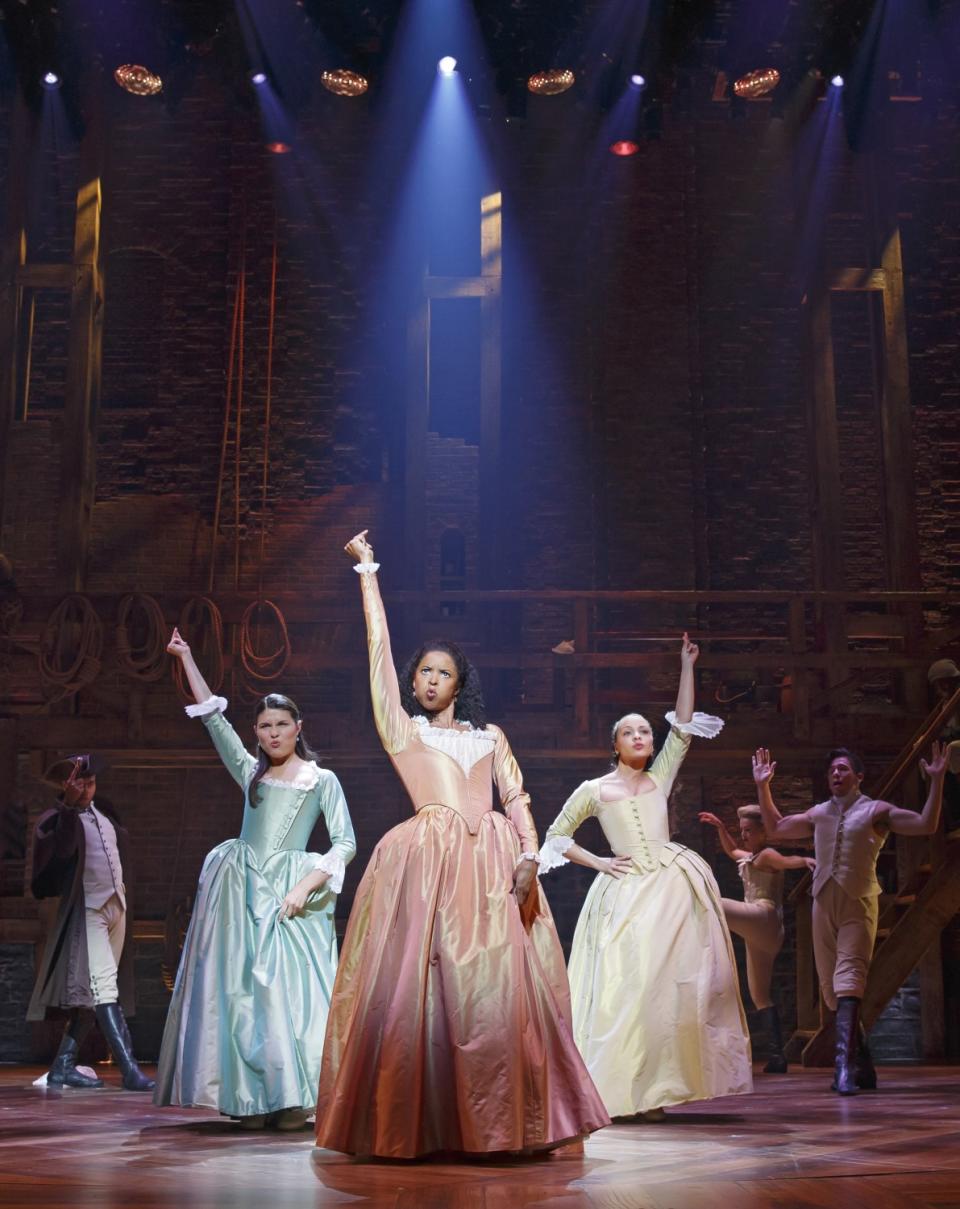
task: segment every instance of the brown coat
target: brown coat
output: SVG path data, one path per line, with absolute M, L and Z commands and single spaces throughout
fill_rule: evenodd
M 60 900 L 55 921 L 47 937 L 40 968 L 27 1014 L 27 1020 L 42 1020 L 52 1011 L 62 1008 L 94 1006 L 89 987 L 83 884 L 85 849 L 84 828 L 77 811 L 60 803 L 40 816 L 34 831 L 32 893 L 38 899 L 60 896 Z M 114 810 L 103 799 L 97 799 L 96 807 L 114 824 L 124 879 L 128 919 L 132 919 L 133 870 L 128 832 L 120 825 Z M 126 1016 L 134 1014 L 132 935 L 128 929 L 120 961 L 118 975 L 119 997 Z

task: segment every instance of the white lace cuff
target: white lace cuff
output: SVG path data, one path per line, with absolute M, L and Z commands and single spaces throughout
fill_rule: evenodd
M 535 862 L 539 865 L 540 861 L 540 854 L 536 851 L 523 851 L 518 858 L 516 864 L 515 868 L 519 869 L 520 865 L 527 860 L 531 860 Z
M 545 841 L 540 850 L 540 862 L 539 871 L 541 875 L 561 866 L 569 862 L 564 854 L 575 843 L 571 836 L 555 835 Z
M 186 706 L 185 711 L 190 718 L 204 717 L 213 713 L 224 713 L 228 705 L 227 699 L 212 694 L 206 701 Z
M 335 851 L 331 850 L 321 856 L 315 855 L 314 871 L 320 870 L 328 874 L 329 878 L 326 885 L 333 893 L 338 894 L 342 891 L 345 871 L 345 862 Z
M 665 714 L 665 718 L 669 725 L 683 734 L 711 739 L 717 737 L 725 725 L 724 721 L 718 717 L 700 712 L 694 712 L 689 722 L 678 722 L 675 711 L 670 711 Z
M 361 562 L 354 564 L 353 569 L 357 573 L 362 575 L 367 574 L 373 574 L 379 570 L 380 564 L 376 562 Z

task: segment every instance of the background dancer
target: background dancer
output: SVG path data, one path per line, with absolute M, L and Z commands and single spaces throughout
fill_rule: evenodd
M 905 835 L 931 835 L 938 826 L 947 760 L 944 745 L 934 742 L 930 761 L 920 760 L 920 768 L 929 779 L 928 797 L 920 813 L 867 797 L 860 788 L 866 771 L 859 756 L 845 747 L 830 751 L 827 775 L 831 798 L 803 812 L 783 817 L 775 806 L 770 787 L 776 766 L 767 748 L 758 749 L 753 758 L 753 773 L 767 835 L 771 841 L 787 841 L 814 836 L 816 863 L 813 884 L 813 935 L 815 959 L 822 995 L 828 1007 L 836 1012 L 836 1048 L 834 1090 L 845 1096 L 877 1088 L 876 1074 L 860 1020 L 860 1009 L 876 937 L 880 888 L 876 873 L 877 858 L 889 831 Z
M 739 847 L 722 821 L 712 812 L 699 812 L 700 821 L 715 828 L 724 853 L 736 862 L 744 890 L 744 902 L 722 897 L 724 914 L 731 932 L 742 937 L 746 947 L 746 968 L 748 989 L 765 1031 L 769 1048 L 764 1073 L 787 1073 L 788 1065 L 784 1052 L 780 1017 L 772 996 L 773 964 L 783 945 L 783 873 L 790 869 L 815 869 L 813 857 L 786 856 L 769 847 L 759 805 L 744 805 L 737 810 L 741 843 Z
M 700 649 L 683 634 L 677 708 L 666 716 L 671 728 L 661 751 L 648 769 L 653 750 L 653 728 L 641 714 L 627 714 L 613 726 L 612 738 L 616 767 L 605 776 L 581 784 L 549 829 L 541 854 L 541 872 L 571 861 L 599 871 L 589 890 L 577 924 L 569 964 L 576 1040 L 611 1115 L 663 1120 L 665 1105 L 752 1091 L 749 1039 L 739 992 L 733 951 L 714 875 L 700 856 L 670 840 L 667 799 L 693 735 L 714 737 L 724 725 L 719 719 L 694 712 L 694 667 Z M 597 817 L 615 857 L 599 858 L 573 842 L 575 830 L 590 816 Z
M 355 855 L 355 838 L 344 795 L 336 775 L 319 766 L 304 737 L 299 709 L 288 696 L 271 692 L 259 702 L 255 712 L 256 755 L 252 756 L 223 714 L 228 702 L 212 694 L 181 635 L 175 629 L 168 650 L 179 659 L 196 702 L 186 713 L 201 717 L 226 768 L 245 792 L 241 835 L 214 848 L 205 859 L 165 1028 L 158 1069 L 156 1103 L 211 1107 L 240 1119 L 242 1128 L 300 1129 L 315 1102 L 325 1024 L 337 963 L 334 911 L 346 864 Z M 322 816 L 332 844 L 325 855 L 305 851 L 312 831 Z

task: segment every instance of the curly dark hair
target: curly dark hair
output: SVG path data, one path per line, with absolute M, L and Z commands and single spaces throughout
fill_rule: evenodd
M 258 702 L 255 712 L 255 721 L 266 711 L 270 709 L 282 710 L 289 713 L 296 724 L 302 720 L 300 709 L 293 700 L 284 694 L 276 693 L 269 693 Z M 269 759 L 262 747 L 258 743 L 256 752 L 257 764 L 248 787 L 248 796 L 251 807 L 256 808 L 260 800 L 258 785 L 271 767 Z M 295 751 L 302 760 L 319 762 L 317 754 L 307 745 L 302 729 L 296 740 Z
M 447 640 L 439 639 L 425 642 L 404 665 L 399 674 L 399 681 L 402 707 L 411 717 L 428 713 L 413 693 L 412 684 L 416 670 L 427 652 L 438 651 L 446 653 L 453 659 L 457 672 L 458 691 L 454 704 L 454 716 L 457 721 L 465 722 L 477 729 L 484 729 L 487 723 L 485 706 L 478 672 L 457 644 Z

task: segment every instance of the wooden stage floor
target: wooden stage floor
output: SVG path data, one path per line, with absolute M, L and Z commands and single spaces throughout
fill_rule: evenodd
M 960 1208 L 960 1068 L 888 1068 L 880 1071 L 883 1090 L 843 1101 L 828 1091 L 829 1073 L 801 1071 L 782 1077 L 757 1076 L 758 1094 L 672 1110 L 665 1125 L 616 1124 L 588 1139 L 583 1156 L 558 1154 L 532 1161 L 369 1163 L 314 1148 L 311 1134 L 244 1133 L 208 1111 L 155 1109 L 146 1096 L 112 1090 L 53 1093 L 32 1088 L 35 1068 L 0 1067 L 0 1205 L 163 1209 L 234 1206 L 264 1209 L 341 1206 L 389 1206 L 398 1209 L 599 1209 L 857 1209 Z

